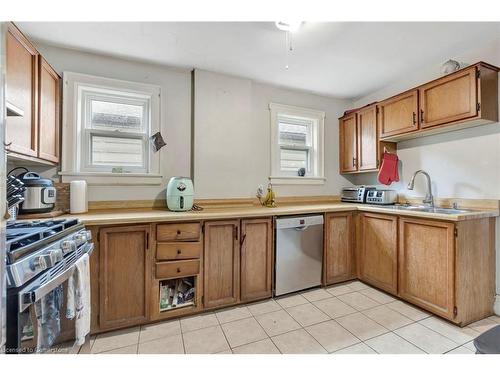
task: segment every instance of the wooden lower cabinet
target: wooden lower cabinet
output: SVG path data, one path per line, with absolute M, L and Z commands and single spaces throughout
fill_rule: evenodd
M 360 234 L 359 265 L 360 279 L 388 292 L 397 294 L 397 239 L 398 237 L 397 216 L 367 213 L 360 214 Z
M 329 284 L 349 280 L 355 278 L 354 235 L 353 216 L 352 212 L 330 213 L 325 215 L 324 238 L 325 243 L 324 251 L 323 284 Z
M 240 296 L 239 285 L 240 287 L 240 245 L 239 240 L 240 224 L 239 220 L 223 220 L 221 221 L 207 221 L 204 226 L 204 307 L 208 308 L 237 303 Z
M 454 289 L 455 263 L 455 240 L 454 231 L 455 227 L 453 223 L 430 220 L 400 218 L 399 225 L 400 236 L 399 243 L 399 293 L 402 298 L 427 310 L 453 320 L 455 304 Z
M 150 284 L 150 263 L 151 259 L 149 245 L 150 225 L 132 225 L 134 226 L 101 227 L 99 231 L 99 277 L 100 281 L 99 290 L 99 326 L 101 330 L 134 325 L 146 322 L 149 318 Z
M 272 218 L 264 218 L 262 219 L 249 219 L 241 221 L 240 276 L 240 298 L 242 302 L 246 302 L 272 296 L 273 253 L 273 245 Z

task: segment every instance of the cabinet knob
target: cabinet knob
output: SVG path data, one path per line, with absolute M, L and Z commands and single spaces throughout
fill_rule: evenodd
M 177 235 L 180 235 L 181 233 L 181 231 L 179 230 L 177 230 Z
M 178 255 L 182 254 L 181 253 L 181 249 L 178 249 L 177 252 Z
M 181 271 L 181 269 L 179 268 L 177 268 L 177 273 L 180 273 Z

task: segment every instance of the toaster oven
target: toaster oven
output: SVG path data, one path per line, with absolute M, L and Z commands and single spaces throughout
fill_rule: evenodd
M 375 187 L 371 186 L 367 186 L 361 185 L 363 186 L 347 187 L 342 188 L 341 195 L 341 201 L 346 202 L 365 203 L 367 194 L 370 190 L 375 190 Z

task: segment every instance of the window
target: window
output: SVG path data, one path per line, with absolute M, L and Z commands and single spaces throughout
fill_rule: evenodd
M 280 184 L 320 184 L 324 183 L 323 156 L 323 140 L 324 112 L 302 108 L 270 103 L 271 119 L 271 181 Z M 299 171 L 303 171 L 305 176 L 300 176 Z
M 153 153 L 150 147 L 149 136 L 159 131 L 160 110 L 159 106 L 160 88 L 155 86 L 72 73 L 65 71 L 64 76 L 63 150 L 62 169 L 63 180 L 72 180 L 74 176 L 87 176 L 87 180 L 97 177 L 102 181 L 103 177 L 110 176 L 116 181 L 116 177 L 155 177 L 161 179 L 159 175 L 159 153 Z

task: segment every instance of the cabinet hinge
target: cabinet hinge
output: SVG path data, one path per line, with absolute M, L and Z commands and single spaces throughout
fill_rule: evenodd
M 481 104 L 478 102 L 476 106 L 477 113 L 478 112 L 479 112 L 481 108 Z
M 453 311 L 454 317 L 456 317 L 458 313 L 457 307 L 455 306 L 454 305 Z
M 454 236 L 457 237 L 458 237 L 458 229 L 456 228 L 454 228 Z
M 480 77 L 480 70 L 476 70 L 476 78 L 479 79 Z

